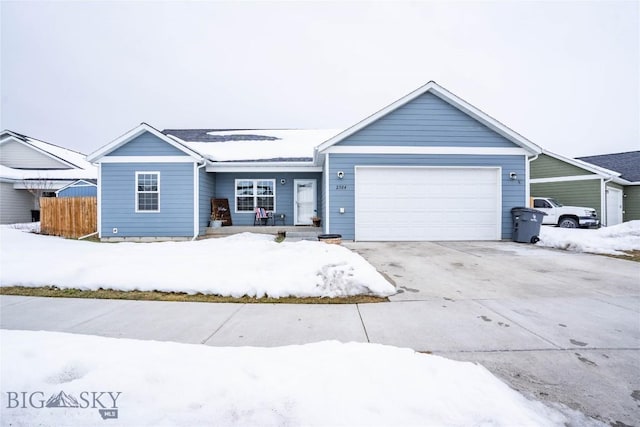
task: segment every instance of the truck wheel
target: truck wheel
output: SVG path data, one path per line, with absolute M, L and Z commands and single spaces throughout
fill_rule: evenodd
M 532 238 L 531 236 L 530 242 L 533 244 L 535 244 L 540 241 L 540 238 L 537 236 L 533 236 Z
M 566 228 L 577 228 L 579 224 L 578 223 L 575 219 L 571 218 L 562 218 L 558 224 L 559 227 Z

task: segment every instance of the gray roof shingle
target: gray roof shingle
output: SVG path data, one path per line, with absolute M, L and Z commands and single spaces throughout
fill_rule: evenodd
M 209 135 L 208 132 L 222 132 L 227 131 L 231 132 L 235 131 L 254 130 L 252 129 L 166 129 L 161 132 L 167 135 L 172 135 L 185 141 L 196 142 L 217 142 L 240 141 L 254 141 L 263 140 L 268 141 L 277 140 L 280 138 L 264 135 L 260 135 L 260 130 L 256 130 L 256 134 L 247 135 L 249 134 L 237 135 L 238 134 L 221 135 Z
M 593 156 L 579 157 L 577 159 L 608 169 L 615 171 L 620 173 L 622 178 L 628 181 L 635 182 L 640 182 L 640 151 L 632 151 L 630 152 L 617 153 Z

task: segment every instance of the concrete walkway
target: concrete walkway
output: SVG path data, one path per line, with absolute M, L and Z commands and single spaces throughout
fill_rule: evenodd
M 427 351 L 453 359 L 479 362 L 519 391 L 536 399 L 561 403 L 609 423 L 636 425 L 640 420 L 640 264 L 601 256 L 574 254 L 505 242 L 457 243 L 349 243 L 345 245 L 362 254 L 402 290 L 390 303 L 338 305 L 226 304 L 42 298 L 0 296 L 0 327 L 7 329 L 46 330 L 140 339 L 163 340 L 219 346 L 275 346 L 331 340 L 381 343 Z

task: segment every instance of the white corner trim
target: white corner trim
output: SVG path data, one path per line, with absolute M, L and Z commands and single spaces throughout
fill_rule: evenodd
M 525 149 L 516 147 L 468 147 L 446 146 L 333 146 L 326 149 L 323 153 L 340 154 L 418 154 L 427 155 L 431 154 L 440 155 L 448 154 L 459 155 L 527 155 L 528 153 Z
M 594 175 L 585 175 L 569 176 L 557 177 L 543 178 L 531 179 L 530 184 L 545 183 L 564 182 L 589 180 L 602 179 L 601 175 L 592 174 Z
M 325 157 L 324 166 L 324 189 L 323 187 L 325 205 L 325 209 L 324 218 L 325 216 L 324 225 L 324 229 L 325 233 L 330 233 L 330 194 L 329 187 L 330 179 L 329 172 L 330 174 L 329 163 L 329 154 L 325 152 L 324 159 Z
M 527 157 L 529 156 L 525 156 L 524 160 L 525 166 L 525 201 L 523 205 L 523 206 L 527 207 L 531 207 L 530 204 L 530 166 L 531 160 Z M 539 157 L 536 154 L 535 158 Z
M 97 161 L 97 163 L 193 163 L 197 163 L 195 158 L 188 156 L 106 156 Z

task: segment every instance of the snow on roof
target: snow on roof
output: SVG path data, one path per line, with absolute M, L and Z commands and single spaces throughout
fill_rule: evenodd
M 0 169 L 0 177 L 12 179 L 39 179 L 43 178 L 52 179 L 68 179 L 97 178 L 97 168 L 92 164 L 86 160 L 84 154 L 8 130 L 6 130 L 1 133 L 9 135 L 25 144 L 29 145 L 38 151 L 42 152 L 67 164 L 73 169 L 62 169 L 58 170 L 48 169 L 27 170 L 12 168 L 4 166 Z
M 226 162 L 241 161 L 312 161 L 315 147 L 341 132 L 337 129 L 315 129 L 311 130 L 291 129 L 271 129 L 219 130 L 197 129 L 187 130 L 167 129 L 162 132 L 176 139 L 191 149 L 212 161 Z

